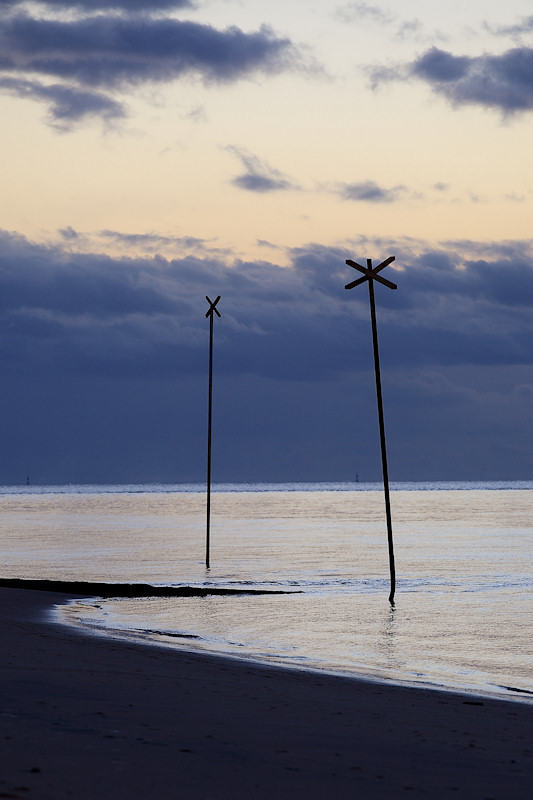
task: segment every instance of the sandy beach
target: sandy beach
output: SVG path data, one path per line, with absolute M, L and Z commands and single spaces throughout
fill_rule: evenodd
M 105 798 L 381 798 L 414 797 L 514 800 L 530 798 L 533 781 L 533 705 L 387 685 L 352 679 L 251 665 L 244 662 L 110 640 L 86 635 L 48 620 L 47 609 L 66 598 L 52 593 L 0 588 L 2 770 L 0 776 L 0 798 L 88 799 Z

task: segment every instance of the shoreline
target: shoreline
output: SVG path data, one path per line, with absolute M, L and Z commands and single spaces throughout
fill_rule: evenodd
M 108 639 L 148 646 L 160 647 L 240 661 L 247 664 L 307 672 L 408 688 L 418 688 L 473 697 L 523 703 L 533 703 L 533 691 L 512 685 L 500 684 L 489 684 L 484 687 L 472 684 L 459 685 L 440 683 L 388 674 L 384 675 L 378 671 L 354 671 L 335 667 L 327 668 L 311 663 L 285 662 L 275 657 L 262 657 L 235 652 L 207 648 L 193 644 L 194 640 L 203 638 L 194 634 L 175 634 L 175 641 L 165 643 L 164 638 L 174 634 L 156 631 L 146 631 L 147 635 L 120 629 L 94 628 L 85 626 L 79 622 L 67 621 L 61 618 L 61 613 L 50 608 L 49 621 L 72 628 L 84 635 L 101 636 Z M 20 589 L 61 595 L 61 602 L 54 605 L 69 606 L 71 600 L 94 600 L 118 598 L 137 598 L 174 597 L 179 598 L 244 595 L 248 596 L 302 594 L 302 590 L 265 588 L 259 589 L 185 585 L 169 586 L 160 584 L 51 579 L 0 578 L 0 589 Z M 161 638 L 155 638 L 149 634 L 160 634 Z
M 160 648 L 178 652 L 188 652 L 209 657 L 226 659 L 248 665 L 264 666 L 268 668 L 302 672 L 317 676 L 328 676 L 337 677 L 381 685 L 448 693 L 462 696 L 471 700 L 484 699 L 533 705 L 533 692 L 516 686 L 491 684 L 492 688 L 473 685 L 446 685 L 421 679 L 417 680 L 405 677 L 381 674 L 378 670 L 365 672 L 362 668 L 358 671 L 322 667 L 317 664 L 309 663 L 288 662 L 274 656 L 247 655 L 241 652 L 212 649 L 197 643 L 202 637 L 193 633 L 171 634 L 167 632 L 150 630 L 144 633 L 119 629 L 87 626 L 77 620 L 65 620 L 59 610 L 50 610 L 50 621 L 77 631 L 82 635 L 100 637 L 108 640 L 136 644 L 142 646 Z M 177 590 L 173 596 L 205 596 L 209 594 L 297 594 L 300 592 L 275 592 L 252 590 L 241 592 L 237 590 L 195 590 L 189 591 L 190 587 L 185 587 L 185 591 Z M 68 606 L 73 598 L 69 596 L 62 599 L 61 606 Z M 97 602 L 102 596 L 92 598 L 83 594 L 82 601 L 93 599 Z M 110 596 L 133 596 L 125 593 Z M 164 641 L 164 639 L 172 636 L 172 641 Z M 69 593 L 61 589 L 61 593 Z M 108 596 L 104 593 L 103 600 Z
M 0 795 L 12 797 L 37 797 L 42 800 L 113 798 L 228 798 L 361 797 L 370 800 L 427 794 L 433 798 L 466 797 L 473 800 L 529 798 L 533 781 L 533 706 L 513 700 L 467 697 L 462 694 L 275 667 L 189 651 L 153 647 L 90 635 L 47 618 L 46 610 L 67 599 L 64 595 L 29 590 L 0 588 L 1 671 L 5 693 L 0 714 L 5 766 L 0 777 Z

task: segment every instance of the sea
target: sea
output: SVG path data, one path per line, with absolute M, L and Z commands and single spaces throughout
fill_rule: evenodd
M 398 483 L 390 485 L 396 574 L 396 601 L 391 605 L 387 533 L 382 485 L 365 483 L 223 484 L 214 486 L 211 496 L 210 567 L 206 567 L 206 497 L 203 485 L 61 486 L 0 487 L 0 542 L 2 563 L 0 577 L 99 582 L 238 590 L 231 594 L 187 597 L 87 598 L 58 605 L 50 611 L 56 621 L 98 635 L 164 647 L 198 651 L 301 670 L 311 670 L 389 682 L 533 702 L 533 481 L 461 483 Z

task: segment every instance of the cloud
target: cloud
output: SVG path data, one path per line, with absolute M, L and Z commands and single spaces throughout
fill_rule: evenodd
M 2 326 L 2 361 L 5 369 L 32 368 L 38 370 L 114 370 L 118 373 L 169 372 L 178 368 L 194 372 L 202 368 L 203 327 L 203 297 L 211 292 L 222 295 L 221 310 L 225 316 L 223 354 L 227 370 L 234 374 L 252 373 L 276 379 L 321 380 L 352 367 L 344 363 L 356 324 L 366 330 L 367 302 L 364 286 L 347 293 L 343 288 L 350 276 L 345 258 L 362 259 L 369 251 L 369 245 L 345 249 L 309 245 L 291 251 L 291 266 L 285 269 L 271 262 L 242 262 L 205 251 L 200 256 L 128 258 L 73 252 L 77 233 L 65 228 L 65 245 L 38 245 L 11 234 L 0 235 L 0 322 Z M 500 252 L 480 249 L 476 243 L 460 242 L 433 250 L 421 243 L 400 242 L 371 246 L 377 258 L 395 253 L 399 269 L 387 268 L 390 276 L 400 289 L 394 293 L 377 286 L 381 331 L 398 364 L 526 364 L 533 359 L 531 308 L 533 304 L 533 247 L 510 242 Z M 109 232 L 110 239 L 122 235 Z
M 442 243 L 438 248 L 418 240 L 358 240 L 340 248 L 309 244 L 289 251 L 290 267 L 281 267 L 273 261 L 244 262 L 206 251 L 195 257 L 128 257 L 74 252 L 79 233 L 64 227 L 61 241 L 45 246 L 12 233 L 0 232 L 0 349 L 4 390 L 0 396 L 0 427 L 4 456 L 0 469 L 0 479 L 10 484 L 30 474 L 33 482 L 179 480 L 202 480 L 205 463 L 205 413 L 207 357 L 206 296 L 221 295 L 215 338 L 215 480 L 350 480 L 357 470 L 364 479 L 379 478 L 379 451 L 375 415 L 368 295 L 364 285 L 347 292 L 343 287 L 353 274 L 344 261 L 397 255 L 395 264 L 385 270 L 399 290 L 376 287 L 391 474 L 396 479 L 523 477 L 530 473 L 533 273 L 533 241 L 488 243 L 466 241 Z
M 104 13 L 65 20 L 32 16 L 24 10 L 0 19 L 0 74 L 4 75 L 1 89 L 15 95 L 49 103 L 52 122 L 64 127 L 87 116 L 99 115 L 106 121 L 124 117 L 125 109 L 109 92 L 126 91 L 146 83 L 167 83 L 186 78 L 198 78 L 208 85 L 230 83 L 259 73 L 270 74 L 304 66 L 296 48 L 288 38 L 279 37 L 268 27 L 247 33 L 235 26 L 220 30 L 208 25 L 190 21 L 155 17 L 145 14 L 114 14 L 111 9 L 127 10 L 144 4 L 121 0 L 115 5 L 101 4 Z M 150 11 L 187 5 L 161 2 L 149 7 Z M 87 2 L 76 5 L 86 10 L 101 8 L 100 4 Z M 55 81 L 51 86 L 36 82 L 37 78 Z
M 523 17 L 517 24 L 505 26 L 502 25 L 498 26 L 493 26 L 486 23 L 485 26 L 492 34 L 502 36 L 508 36 L 521 37 L 522 34 L 530 33 L 533 29 L 533 16 Z
M 71 226 L 67 226 L 66 228 L 58 230 L 62 238 L 68 241 L 78 241 L 80 238 L 80 234 Z
M 233 178 L 230 182 L 235 186 L 250 192 L 261 193 L 265 193 L 298 189 L 299 187 L 280 172 L 261 160 L 256 156 L 239 147 L 231 145 L 224 148 L 237 158 L 245 169 L 244 173 Z
M 340 19 L 346 22 L 350 22 L 362 20 L 372 22 L 381 25 L 387 25 L 394 22 L 396 17 L 391 15 L 380 6 L 376 5 L 372 5 L 362 2 L 350 2 L 336 9 L 336 14 Z
M 44 85 L 35 81 L 13 78 L 0 78 L 0 91 L 23 98 L 29 98 L 45 104 L 49 107 L 49 119 L 52 126 L 59 130 L 67 131 L 72 129 L 73 125 L 89 118 L 96 117 L 108 124 L 127 117 L 124 105 L 101 93 L 75 89 L 61 84 Z
M 408 189 L 404 186 L 398 186 L 388 189 L 380 186 L 373 181 L 369 181 L 339 184 L 334 190 L 334 193 L 339 195 L 344 200 L 359 202 L 376 203 L 387 203 L 394 202 L 400 198 Z
M 112 88 L 137 85 L 144 82 L 168 82 L 187 75 L 197 75 L 207 82 L 232 82 L 255 71 L 276 72 L 294 63 L 295 51 L 289 40 L 277 37 L 267 26 L 253 33 L 246 33 L 236 27 L 218 30 L 208 25 L 183 20 L 134 17 L 99 16 L 70 21 L 39 19 L 21 14 L 0 22 L 0 41 L 3 56 L 0 65 L 3 71 L 36 73 L 77 82 L 82 86 Z
M 443 96 L 455 106 L 476 105 L 497 109 L 506 115 L 533 110 L 533 48 L 523 47 L 511 49 L 499 55 L 465 56 L 458 56 L 434 46 L 410 64 L 397 67 L 376 67 L 371 70 L 371 80 L 374 87 L 388 81 L 418 79 L 428 84 L 435 93 Z
M 180 8 L 194 8 L 197 4 L 189 0 L 145 0 L 32 0 L 36 5 L 45 6 L 54 10 L 77 9 L 85 12 L 119 10 L 124 11 L 149 13 L 164 10 L 172 10 Z M 18 6 L 23 7 L 27 5 L 25 0 L 2 0 L 3 5 L 12 8 Z
M 437 32 L 433 34 L 427 34 L 421 21 L 417 19 L 413 19 L 402 22 L 399 26 L 396 32 L 395 37 L 400 40 L 408 40 L 413 39 L 419 41 L 430 38 L 430 39 L 443 38 L 442 34 Z
M 223 258 L 227 255 L 227 249 L 216 246 L 216 239 L 205 239 L 193 236 L 156 233 L 157 232 L 132 233 L 107 229 L 96 231 L 82 231 L 76 230 L 70 226 L 57 230 L 61 243 L 69 247 L 69 253 L 86 254 L 114 254 L 127 253 L 129 257 L 139 258 L 156 254 L 174 257 L 178 254 L 207 254 Z
M 223 356 L 229 372 L 258 374 L 269 378 L 325 380 L 333 372 L 344 372 L 355 319 L 367 320 L 367 301 L 364 286 L 347 293 L 343 287 L 351 277 L 345 263 L 346 258 L 362 259 L 370 246 L 364 245 L 364 252 L 313 245 L 291 250 L 291 266 L 285 269 L 270 262 L 226 261 L 206 250 L 201 256 L 128 258 L 72 252 L 77 232 L 66 229 L 65 245 L 39 245 L 5 232 L 0 237 L 0 322 L 3 328 L 2 361 L 6 370 L 31 362 L 38 371 L 65 369 L 104 370 L 168 373 L 177 368 L 195 371 L 202 368 L 203 327 L 203 297 L 211 292 L 222 295 L 221 310 L 225 316 Z M 532 363 L 531 308 L 533 304 L 533 248 L 507 242 L 506 249 L 488 256 L 474 243 L 462 242 L 431 250 L 423 243 L 401 242 L 379 245 L 379 257 L 395 253 L 398 268 L 387 269 L 400 291 L 392 293 L 378 286 L 382 331 L 400 364 Z
M 433 41 L 445 38 L 439 31 L 429 32 L 418 18 L 408 19 L 402 19 L 397 15 L 391 13 L 379 5 L 362 2 L 350 2 L 337 8 L 334 15 L 344 23 L 354 23 L 374 25 L 384 29 L 392 28 L 394 32 L 394 38 L 403 41 L 407 40 L 422 41 Z
M 533 48 L 516 48 L 496 56 L 485 55 L 480 57 L 458 57 L 434 47 L 413 64 L 413 75 L 429 83 L 435 91 L 444 95 L 455 105 L 463 105 L 474 104 L 497 108 L 505 114 L 533 109 Z
M 155 253 L 169 250 L 180 251 L 205 251 L 209 249 L 211 253 L 215 252 L 212 243 L 205 239 L 189 236 L 164 235 L 153 233 L 134 234 L 102 229 L 97 235 L 102 241 L 128 249 L 141 250 L 146 253 Z

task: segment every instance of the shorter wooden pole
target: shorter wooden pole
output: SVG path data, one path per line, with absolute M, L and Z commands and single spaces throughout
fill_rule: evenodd
M 213 380 L 213 336 L 214 324 L 213 319 L 215 312 L 219 318 L 221 316 L 216 306 L 220 299 L 220 295 L 213 301 L 206 295 L 206 299 L 210 307 L 204 316 L 209 317 L 210 328 L 209 329 L 209 374 L 208 397 L 208 425 L 207 448 L 207 497 L 206 520 L 206 568 L 210 569 L 210 530 L 211 508 L 211 472 L 212 430 Z
M 211 506 L 211 466 L 212 458 L 211 456 L 212 450 L 212 382 L 213 352 L 213 315 L 211 312 L 210 317 L 209 348 L 209 377 L 208 400 L 208 430 L 207 453 L 207 507 L 206 512 L 207 516 L 206 523 L 206 568 L 210 569 L 210 528 Z

